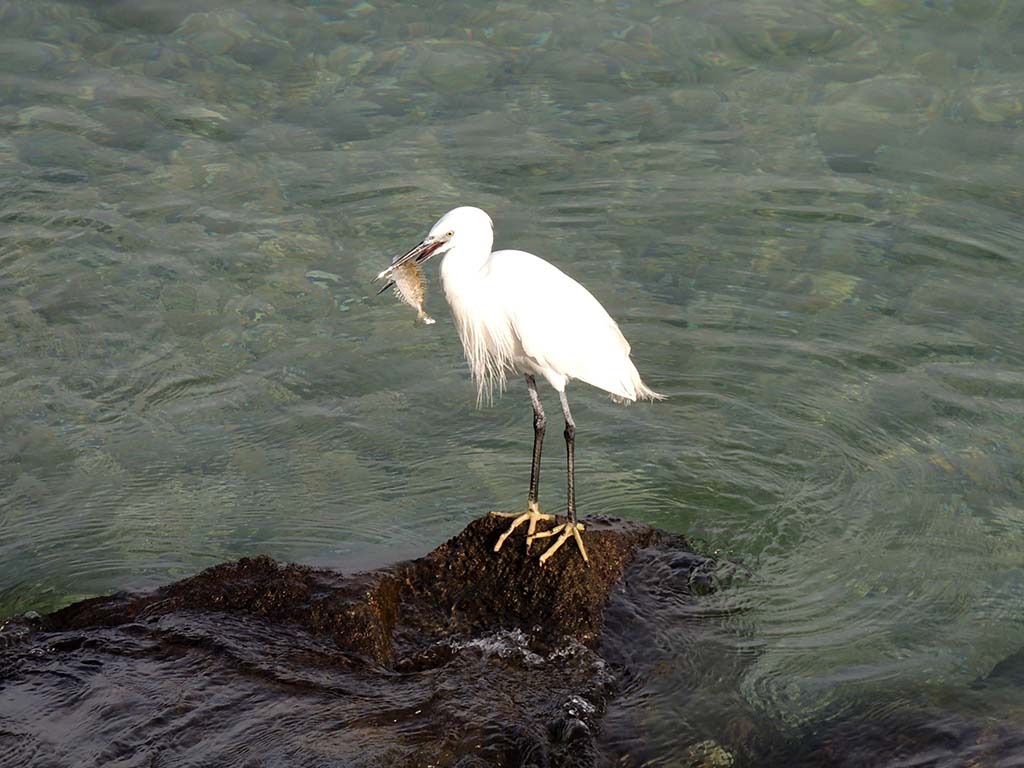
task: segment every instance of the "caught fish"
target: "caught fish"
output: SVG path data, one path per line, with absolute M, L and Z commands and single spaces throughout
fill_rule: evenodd
M 378 295 L 393 286 L 396 296 L 417 311 L 417 320 L 427 325 L 436 323 L 434 319 L 424 312 L 423 306 L 425 295 L 425 281 L 417 263 L 408 261 L 400 265 L 391 267 L 381 273 L 378 278 L 388 278 L 388 282 L 378 291 Z

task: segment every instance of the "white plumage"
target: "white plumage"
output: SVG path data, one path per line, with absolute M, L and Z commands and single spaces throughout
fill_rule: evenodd
M 550 263 L 530 253 L 514 250 L 491 251 L 494 237 L 491 217 L 476 207 L 459 207 L 442 216 L 420 243 L 377 276 L 384 279 L 398 270 L 422 263 L 436 254 L 444 254 L 441 270 L 442 282 L 477 390 L 477 402 L 491 399 L 495 387 L 503 391 L 509 373 L 525 374 L 534 411 L 535 442 L 527 513 L 508 515 L 516 518 L 494 547 L 496 552 L 520 523 L 528 521 L 527 548 L 534 539 L 558 535 L 558 540 L 539 558 L 542 565 L 572 536 L 586 562 L 587 556 L 580 533 L 584 527 L 576 521 L 574 482 L 574 449 L 575 427 L 564 392 L 571 379 L 586 382 L 625 402 L 663 399 L 643 383 L 630 357 L 630 345 L 601 304 L 583 286 Z M 537 523 L 555 518 L 541 513 L 537 502 L 541 451 L 546 421 L 533 376 L 541 375 L 559 394 L 565 422 L 567 453 L 567 523 L 535 533 Z
M 490 217 L 478 208 L 462 207 L 449 212 L 436 223 L 427 239 L 453 232 L 441 268 L 442 281 L 478 392 L 478 400 L 489 399 L 495 386 L 502 390 L 510 372 L 542 375 L 556 391 L 563 392 L 569 380 L 578 379 L 605 391 L 623 401 L 662 398 L 645 385 L 630 358 L 630 345 L 606 310 L 582 285 L 545 260 L 524 251 L 506 250 L 491 252 L 493 233 Z

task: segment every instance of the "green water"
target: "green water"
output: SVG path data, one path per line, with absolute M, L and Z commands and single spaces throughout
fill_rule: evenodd
M 532 436 L 528 398 L 519 380 L 493 408 L 479 410 L 433 264 L 427 307 L 439 323 L 418 327 L 409 308 L 375 292 L 371 278 L 451 206 L 473 203 L 491 212 L 498 246 L 536 251 L 585 283 L 619 321 L 646 381 L 669 400 L 625 409 L 583 384 L 569 388 L 578 426 L 577 489 L 580 513 L 617 515 L 689 534 L 746 567 L 705 605 L 734 634 L 722 652 L 750 658 L 737 691 L 768 719 L 795 726 L 872 705 L 883 711 L 917 701 L 1002 719 L 1024 715 L 1020 689 L 970 687 L 1024 644 L 1024 218 L 1024 7 L 1012 0 L 712 0 L 560 3 L 240 2 L 149 0 L 73 3 L 0 1 L 0 615 L 53 608 L 86 596 L 152 586 L 249 553 L 349 569 L 423 553 L 487 510 L 524 506 Z M 563 448 L 555 428 L 549 441 L 540 499 L 550 511 L 563 503 Z M 649 717 L 671 729 L 680 712 L 668 694 Z

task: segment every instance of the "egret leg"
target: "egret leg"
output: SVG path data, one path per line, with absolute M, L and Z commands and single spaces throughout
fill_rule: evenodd
M 546 417 L 538 393 L 534 376 L 527 374 L 526 379 L 534 414 L 534 441 L 530 483 L 528 495 L 528 510 L 524 514 L 491 512 L 494 516 L 515 518 L 509 528 L 497 541 L 493 551 L 498 552 L 510 534 L 523 522 L 529 521 L 525 548 L 529 549 L 538 521 L 554 521 L 554 516 L 541 513 L 538 504 L 538 493 L 542 446 L 546 428 Z
M 567 447 L 567 513 L 570 523 L 576 524 L 576 516 L 574 480 L 574 455 L 575 427 L 564 390 L 559 393 L 565 424 L 564 435 Z
M 546 417 L 538 393 L 535 380 L 531 374 L 525 376 L 534 414 L 534 441 L 531 470 L 531 476 L 528 497 L 528 503 L 537 504 L 538 500 L 539 476 L 540 472 L 542 445 L 546 429 Z
M 555 527 L 549 530 L 534 534 L 528 538 L 528 543 L 533 539 L 559 536 L 556 540 L 544 553 L 539 559 L 542 566 L 570 537 L 574 539 L 585 563 L 590 563 L 580 532 L 586 529 L 576 520 L 574 477 L 574 454 L 575 426 L 564 390 L 559 393 L 563 413 L 565 420 L 565 429 L 564 433 L 567 449 L 567 523 Z

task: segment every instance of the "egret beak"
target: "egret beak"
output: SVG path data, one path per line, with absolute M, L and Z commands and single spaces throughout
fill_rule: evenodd
M 442 246 L 449 240 L 443 237 L 438 239 L 433 239 L 427 238 L 422 241 L 404 255 L 393 260 L 390 266 L 378 274 L 376 278 L 378 280 L 383 279 L 389 275 L 395 270 L 412 261 L 416 265 L 423 263 L 433 255 Z

